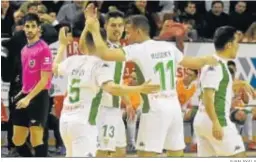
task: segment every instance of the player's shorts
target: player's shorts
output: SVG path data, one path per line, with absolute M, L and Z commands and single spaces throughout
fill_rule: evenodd
M 104 151 L 116 151 L 116 148 L 122 148 L 126 147 L 126 137 L 125 126 L 122 117 L 122 112 L 123 111 L 118 108 L 113 108 L 102 106 L 101 107 L 99 111 L 97 122 L 98 131 L 99 133 L 98 138 L 99 148 L 97 149 Z
M 45 127 L 48 118 L 49 110 L 49 102 L 50 98 L 48 92 L 48 90 L 44 90 L 42 91 L 30 101 L 30 103 L 27 108 L 21 109 L 15 109 L 13 112 L 13 124 L 17 126 L 22 126 L 26 127 L 33 126 L 40 126 Z M 16 105 L 17 102 L 26 96 L 26 94 L 21 94 L 14 103 Z
M 136 149 L 140 151 L 162 153 L 163 149 L 174 151 L 184 150 L 185 146 L 184 137 L 183 121 L 181 109 L 178 100 L 170 103 L 163 102 L 159 102 L 159 106 L 155 108 L 150 109 L 148 113 L 142 113 L 140 120 L 138 135 L 136 146 Z
M 72 157 L 94 157 L 96 156 L 97 146 L 97 128 L 95 125 L 91 125 L 87 123 L 74 122 L 70 121 L 63 121 L 60 117 L 60 133 L 65 146 L 67 150 L 71 149 L 72 155 Z
M 232 156 L 245 151 L 244 143 L 243 142 L 242 138 L 238 132 L 235 125 L 229 119 L 227 122 L 227 126 L 223 127 L 223 133 L 224 135 L 222 140 L 220 141 L 215 139 L 212 134 L 212 123 L 206 112 L 203 111 L 205 110 L 198 110 L 198 112 L 194 120 L 194 127 L 195 133 L 197 137 L 198 143 L 198 156 L 201 157 L 223 156 Z

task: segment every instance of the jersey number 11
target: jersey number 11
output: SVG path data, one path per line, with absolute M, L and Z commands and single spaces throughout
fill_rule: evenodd
M 170 85 L 170 88 L 171 90 L 174 89 L 175 76 L 174 67 L 174 65 L 173 60 L 168 61 L 167 63 L 163 62 L 158 62 L 155 66 L 154 68 L 155 72 L 159 72 L 160 76 L 160 82 L 161 90 L 166 90 L 166 88 L 169 89 L 167 86 L 168 85 Z M 170 80 L 169 81 L 167 80 L 168 78 L 166 80 L 166 74 L 167 76 L 169 72 L 170 74 L 170 78 L 169 76 Z M 166 81 L 168 82 L 166 86 Z

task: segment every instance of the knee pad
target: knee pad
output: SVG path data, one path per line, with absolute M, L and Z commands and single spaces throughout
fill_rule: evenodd
M 17 130 L 14 125 L 13 137 L 12 135 L 12 140 L 15 146 L 22 146 L 26 141 L 28 136 L 28 132 L 29 131 L 25 130 L 26 128 L 24 130 L 22 129 L 17 128 Z
M 21 146 L 26 142 L 26 138 L 25 138 L 20 135 L 13 135 L 12 140 L 13 144 L 16 146 Z
M 35 127 L 35 126 L 31 128 L 30 126 L 30 141 L 32 146 L 35 147 L 39 145 L 43 144 L 44 129 L 40 127 Z

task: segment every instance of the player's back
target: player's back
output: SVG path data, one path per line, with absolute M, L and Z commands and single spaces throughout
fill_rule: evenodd
M 99 86 L 97 83 L 96 79 L 95 72 L 98 67 L 98 66 L 102 66 L 102 61 L 98 58 L 94 56 L 71 56 L 65 61 L 66 67 L 65 65 L 66 72 L 65 72 L 68 78 L 67 91 L 67 96 L 65 97 L 64 104 L 63 113 L 70 115 L 74 114 L 83 116 L 84 119 L 92 113 L 91 110 L 96 111 L 99 104 L 95 98 L 100 98 L 101 96 L 101 91 Z
M 178 63 L 182 60 L 183 55 L 173 44 L 168 42 L 162 41 L 147 40 L 145 42 L 128 46 L 124 49 L 127 54 L 127 60 L 131 60 L 135 62 L 138 66 L 136 70 L 138 78 L 138 82 L 141 84 L 145 81 L 151 80 L 153 84 L 160 84 L 162 90 L 158 93 L 153 94 L 149 94 L 147 99 L 143 96 L 144 102 L 149 99 L 150 105 L 160 107 L 156 105 L 163 101 L 170 102 L 170 99 L 174 99 L 178 103 L 176 88 L 176 71 Z
M 223 59 L 216 55 L 213 56 L 219 61 L 218 65 L 213 67 L 209 66 L 205 66 L 201 69 L 200 82 L 201 90 L 203 95 L 203 92 L 204 88 L 211 88 L 215 90 L 214 100 L 214 104 L 219 121 L 222 126 L 229 124 L 231 124 L 230 117 L 230 112 L 232 97 L 232 87 L 233 83 L 232 78 L 227 66 L 227 61 Z M 203 105 L 202 99 L 198 108 L 204 112 L 205 108 L 204 103 Z

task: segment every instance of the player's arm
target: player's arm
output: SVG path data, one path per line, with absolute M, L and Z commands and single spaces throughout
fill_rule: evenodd
M 88 33 L 88 31 L 86 27 L 87 26 L 85 26 L 80 37 L 79 42 L 79 49 L 81 53 L 86 53 L 87 52 L 86 47 L 86 43 L 85 39 Z
M 184 56 L 182 60 L 178 63 L 182 66 L 188 68 L 195 69 L 199 69 L 206 65 L 215 65 L 217 64 L 217 60 L 211 56 L 204 56 L 194 57 L 188 56 Z
M 102 85 L 102 89 L 111 94 L 117 96 L 124 96 L 128 95 L 132 93 L 143 93 L 145 94 L 154 93 L 160 90 L 160 86 L 159 85 L 149 84 L 149 82 L 147 82 L 139 86 L 129 86 L 116 84 L 112 81 L 108 82 L 106 82 L 106 83 Z
M 212 56 L 200 56 L 194 57 L 188 56 L 184 56 L 182 52 L 175 47 L 172 47 L 173 51 L 174 51 L 176 63 L 186 68 L 195 69 L 200 69 L 206 65 L 215 66 L 217 65 L 218 61 Z
M 204 88 L 203 95 L 203 102 L 207 113 L 209 117 L 213 123 L 218 122 L 218 118 L 216 113 L 215 110 L 214 103 L 215 89 L 209 88 Z
M 92 34 L 96 49 L 100 52 L 98 53 L 100 58 L 107 61 L 126 61 L 126 59 L 125 54 L 123 50 L 119 48 L 109 48 L 104 41 L 101 35 L 99 30 L 92 32 Z
M 152 93 L 156 92 L 160 90 L 160 85 L 152 84 L 150 84 L 150 81 L 148 81 L 141 85 L 137 86 L 130 86 L 115 84 L 112 80 L 112 74 L 111 70 L 107 64 L 100 62 L 98 62 L 94 67 L 92 70 L 92 75 L 96 76 L 95 77 L 96 84 L 104 90 L 109 93 L 116 96 L 123 96 L 128 95 L 132 93 L 146 93 L 144 94 Z
M 57 72 L 61 72 L 59 70 L 59 65 L 62 61 L 64 57 L 64 53 L 68 44 L 68 40 L 66 36 L 65 31 L 66 29 L 65 28 L 61 28 L 59 34 L 59 41 L 60 45 L 58 49 L 57 54 L 54 60 L 53 65 L 53 73 L 57 75 L 61 75 Z

